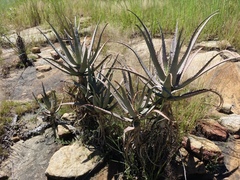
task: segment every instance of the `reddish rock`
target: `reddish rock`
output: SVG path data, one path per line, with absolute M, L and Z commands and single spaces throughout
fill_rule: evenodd
M 54 60 L 56 60 L 60 59 L 60 58 L 59 54 L 54 51 L 53 51 L 49 53 L 51 54 L 51 55 Z
M 211 140 L 220 141 L 226 141 L 228 137 L 227 129 L 221 125 L 216 121 L 212 119 L 204 119 L 198 122 L 197 129 L 207 138 Z
M 199 159 L 207 161 L 217 162 L 219 163 L 223 163 L 224 159 L 222 152 L 218 146 L 213 142 L 207 139 L 202 137 L 198 137 L 193 135 L 189 135 L 188 137 L 184 137 L 182 143 L 183 147 L 191 154 L 192 154 Z

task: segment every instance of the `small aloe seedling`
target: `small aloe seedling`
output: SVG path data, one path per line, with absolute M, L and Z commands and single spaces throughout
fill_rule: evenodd
M 43 94 L 40 95 L 42 95 L 42 99 L 40 100 L 39 101 L 33 92 L 33 95 L 34 97 L 38 104 L 39 104 L 41 112 L 46 116 L 47 116 L 47 119 L 50 123 L 52 127 L 54 134 L 55 138 L 59 138 L 57 132 L 57 125 L 56 118 L 57 112 L 60 110 L 61 106 L 61 102 L 59 106 L 56 95 L 56 92 L 54 90 L 49 93 L 50 94 L 46 93 L 44 85 L 42 83 Z

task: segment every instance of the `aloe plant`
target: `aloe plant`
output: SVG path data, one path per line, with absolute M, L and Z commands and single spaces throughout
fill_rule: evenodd
M 42 93 L 42 98 L 41 100 L 37 99 L 37 98 L 33 92 L 33 95 L 37 103 L 39 104 L 41 112 L 42 113 L 47 117 L 47 119 L 50 123 L 54 133 L 55 138 L 59 138 L 57 132 L 57 123 L 56 119 L 57 113 L 60 109 L 61 107 L 61 103 L 58 103 L 57 96 L 56 98 L 56 93 L 53 89 L 49 94 L 46 93 L 44 85 L 42 83 L 43 95 Z
M 237 58 L 231 58 L 225 59 L 220 62 L 210 66 L 209 65 L 221 52 L 212 57 L 203 67 L 191 77 L 185 80 L 181 79 L 192 61 L 194 57 L 202 48 L 198 49 L 191 57 L 190 55 L 199 36 L 201 32 L 210 19 L 219 12 L 215 12 L 208 17 L 201 23 L 199 25 L 194 32 L 187 47 L 187 50 L 185 51 L 183 56 L 180 56 L 181 49 L 183 45 L 182 34 L 182 29 L 178 35 L 178 27 L 176 26 L 175 34 L 172 41 L 171 48 L 169 53 L 167 53 L 164 35 L 162 31 L 161 26 L 160 28 L 162 45 L 159 57 L 156 51 L 150 33 L 145 25 L 139 17 L 134 13 L 130 11 L 133 15 L 134 14 L 139 21 L 141 26 L 137 25 L 143 36 L 147 45 L 148 49 L 154 69 L 154 73 L 146 66 L 135 50 L 128 45 L 121 43 L 128 47 L 136 56 L 143 69 L 147 75 L 147 78 L 143 78 L 141 74 L 140 76 L 153 88 L 156 95 L 162 98 L 170 100 L 178 100 L 186 98 L 202 93 L 208 92 L 210 91 L 215 93 L 215 91 L 208 89 L 204 89 L 195 91 L 179 96 L 174 96 L 174 93 L 181 89 L 185 87 L 204 74 L 214 68 L 222 64 L 227 62 L 232 61 Z
M 100 67 L 108 58 L 110 56 L 106 56 L 95 68 L 94 66 L 97 59 L 102 50 L 106 43 L 106 42 L 102 45 L 101 46 L 101 41 L 103 33 L 106 27 L 106 24 L 104 27 L 97 42 L 97 43 L 96 47 L 94 47 L 96 39 L 96 35 L 98 30 L 98 24 L 96 27 L 94 31 L 91 39 L 90 46 L 87 45 L 87 41 L 86 36 L 83 41 L 82 43 L 81 41 L 79 31 L 80 26 L 77 23 L 76 18 L 75 20 L 75 24 L 73 25 L 71 24 L 72 29 L 71 35 L 72 33 L 72 37 L 67 33 L 68 40 L 70 43 L 70 50 L 68 47 L 56 30 L 50 23 L 50 25 L 55 34 L 57 39 L 61 46 L 61 50 L 64 52 L 62 54 L 54 45 L 40 29 L 39 30 L 47 40 L 48 42 L 60 57 L 63 59 L 64 63 L 57 62 L 50 58 L 44 58 L 45 60 L 63 72 L 72 76 L 75 76 L 81 79 L 83 77 L 87 76 L 90 67 L 91 68 L 93 72 L 94 71 Z
M 107 55 L 100 61 L 96 62 L 105 45 L 107 41 L 101 44 L 103 33 L 106 27 L 106 24 L 100 34 L 97 40 L 97 34 L 99 26 L 98 24 L 93 32 L 89 46 L 86 37 L 81 41 L 79 30 L 80 27 L 75 18 L 74 26 L 70 23 L 71 31 L 66 32 L 67 38 L 70 44 L 69 46 L 63 41 L 59 34 L 51 24 L 50 24 L 60 44 L 62 52 L 56 48 L 46 36 L 42 33 L 45 37 L 49 43 L 59 56 L 63 59 L 64 63 L 57 62 L 50 58 L 45 58 L 45 60 L 63 72 L 71 76 L 76 77 L 71 84 L 70 90 L 67 93 L 74 98 L 74 102 L 64 103 L 65 104 L 71 104 L 75 106 L 75 109 L 79 116 L 81 120 L 79 124 L 81 129 L 83 130 L 84 138 L 88 139 L 91 135 L 93 131 L 97 130 L 101 135 L 100 139 L 103 137 L 104 142 L 104 131 L 106 118 L 104 118 L 103 112 L 98 109 L 93 107 L 98 107 L 107 111 L 111 111 L 116 105 L 116 102 L 114 102 L 114 98 L 110 90 L 110 85 L 106 86 L 101 82 L 108 83 L 106 79 L 111 80 L 113 76 L 113 67 L 117 61 L 117 57 L 112 60 L 112 55 Z M 108 64 L 111 68 L 106 68 Z

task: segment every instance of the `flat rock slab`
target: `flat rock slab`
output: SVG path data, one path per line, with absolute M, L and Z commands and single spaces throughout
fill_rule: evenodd
M 100 162 L 101 164 L 101 159 L 95 151 L 91 151 L 87 148 L 83 146 L 78 142 L 75 142 L 74 144 L 67 146 L 63 147 L 56 152 L 51 158 L 49 164 L 49 165 L 45 173 L 49 177 L 57 179 L 68 178 L 78 178 L 85 175 L 95 168 Z
M 24 70 L 20 70 L 15 72 L 10 75 L 12 76 L 2 81 L 2 87 L 3 91 L 7 93 L 5 97 L 6 99 L 11 100 L 32 100 L 34 99 L 32 94 L 33 92 L 36 96 L 37 95 L 42 92 L 42 83 L 44 84 L 46 91 L 53 89 L 59 92 L 62 92 L 62 88 L 64 84 L 61 81 L 65 80 L 66 76 L 65 74 L 56 69 L 51 69 L 53 70 L 44 73 L 44 77 L 40 79 L 37 78 L 37 72 L 35 67 L 29 67 Z
M 50 39 L 54 39 L 55 36 L 52 30 L 50 29 L 44 29 L 43 27 L 37 26 L 38 27 L 34 27 L 26 29 L 20 32 L 20 35 L 24 40 L 26 44 L 30 44 L 34 42 L 46 42 L 46 38 L 41 33 L 39 30 L 39 29 Z M 9 35 L 8 37 L 11 42 L 15 43 L 16 41 L 17 36 L 15 32 L 14 34 Z M 9 41 L 7 39 L 3 39 L 7 42 Z
M 8 174 L 9 178 L 9 179 L 26 180 L 30 179 L 41 180 L 46 180 L 45 171 L 48 165 L 49 160 L 54 153 L 59 149 L 59 145 L 55 144 L 54 141 L 53 137 L 51 137 L 52 134 L 51 129 L 48 129 L 43 135 L 34 137 L 26 141 L 22 141 L 22 140 L 16 143 L 12 148 L 13 150 L 8 159 L 2 164 L 1 168 L 4 172 Z
M 220 142 L 215 142 L 219 147 L 221 149 L 224 156 L 224 163 L 226 167 L 230 173 L 229 172 L 229 177 L 227 177 L 227 180 L 239 180 L 240 178 L 240 145 L 240 140 L 234 140 L 236 141 Z M 236 171 L 232 171 L 238 167 L 239 167 Z

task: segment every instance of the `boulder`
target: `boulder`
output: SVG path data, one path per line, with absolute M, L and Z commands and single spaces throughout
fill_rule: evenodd
M 229 133 L 236 134 L 240 132 L 240 115 L 233 114 L 228 116 L 222 117 L 217 121 L 221 124 L 221 125 L 225 127 Z
M 220 141 L 226 141 L 228 137 L 227 129 L 219 124 L 218 122 L 212 119 L 203 119 L 199 121 L 197 125 L 197 129 L 207 138 L 211 140 Z
M 57 179 L 79 178 L 82 177 L 94 169 L 98 164 L 102 162 L 96 151 L 91 151 L 87 148 L 81 145 L 80 144 L 79 142 L 75 142 L 74 144 L 63 147 L 56 152 L 51 158 L 49 162 L 48 168 L 46 170 L 45 174 L 49 177 Z
M 184 137 L 182 143 L 183 147 L 191 154 L 192 154 L 199 159 L 207 161 L 210 161 L 219 163 L 223 163 L 224 158 L 220 149 L 215 143 L 207 139 L 202 137 L 198 137 L 193 135 L 189 135 L 188 137 Z

